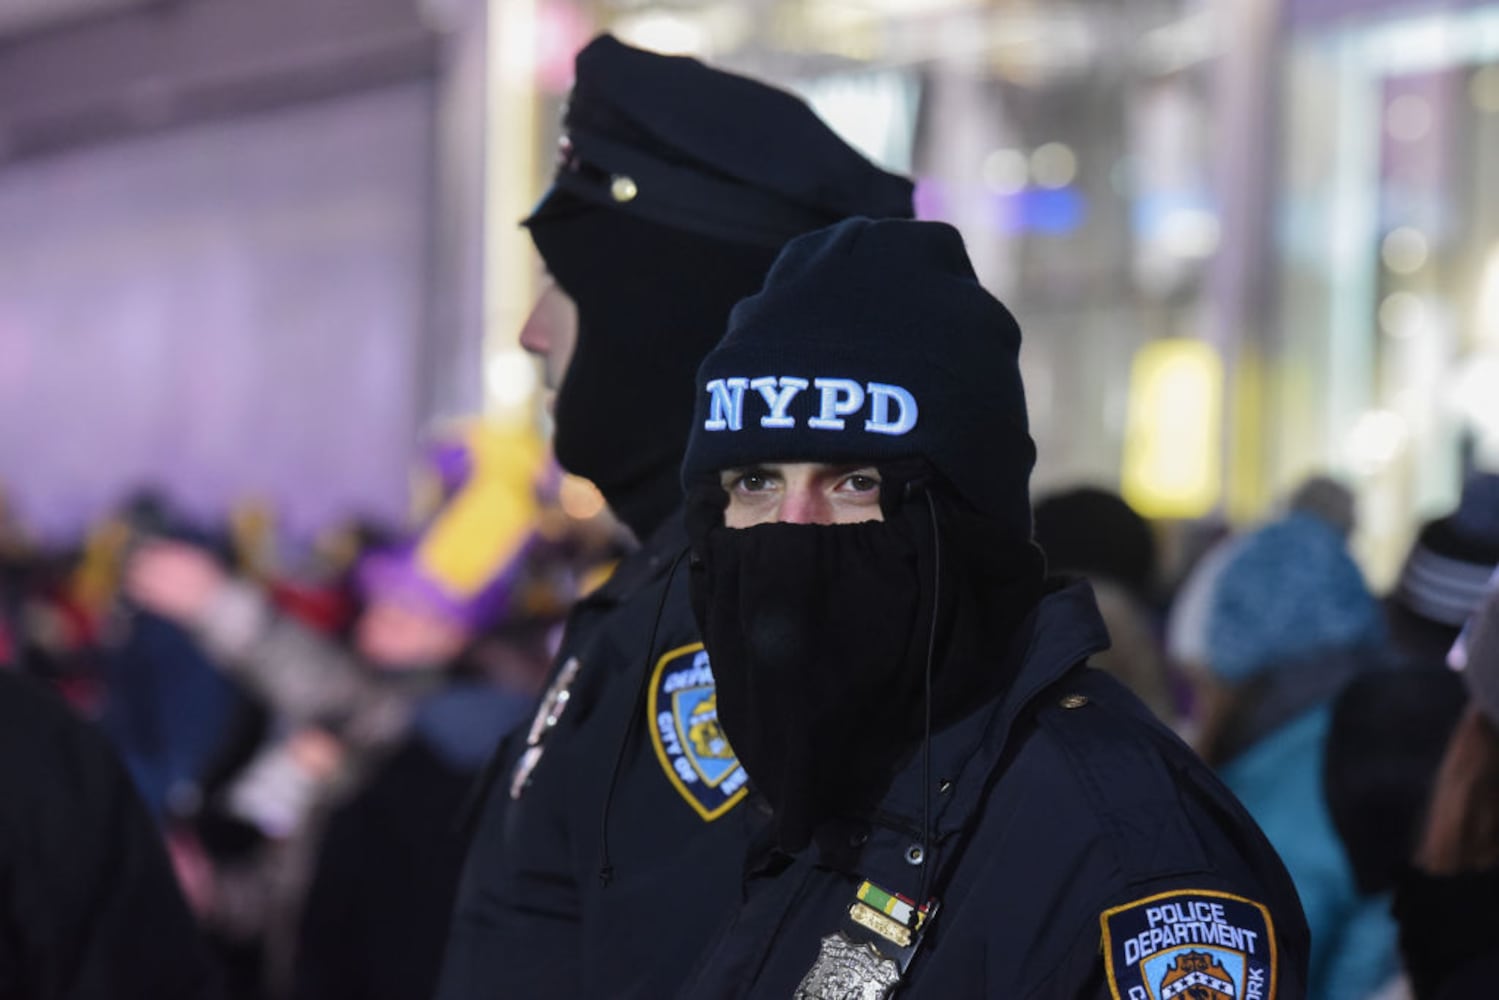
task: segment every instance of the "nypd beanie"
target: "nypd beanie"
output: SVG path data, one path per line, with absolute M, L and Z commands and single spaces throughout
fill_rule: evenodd
M 684 481 L 689 484 L 705 473 L 767 461 L 857 462 L 875 464 L 899 458 L 922 456 L 978 511 L 1030 534 L 1029 476 L 1035 460 L 1018 363 L 1020 329 L 1008 310 L 978 283 L 958 231 L 944 223 L 854 218 L 792 240 L 778 258 L 760 292 L 735 306 L 726 336 L 699 367 L 695 415 L 684 465 Z

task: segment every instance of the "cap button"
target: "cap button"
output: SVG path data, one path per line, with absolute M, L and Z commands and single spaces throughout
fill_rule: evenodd
M 615 175 L 611 178 L 610 193 L 615 202 L 626 203 L 636 198 L 638 194 L 638 187 L 635 181 L 627 175 Z
M 1065 709 L 1076 709 L 1085 706 L 1088 702 L 1088 697 L 1078 694 L 1069 694 L 1060 700 L 1061 707 Z

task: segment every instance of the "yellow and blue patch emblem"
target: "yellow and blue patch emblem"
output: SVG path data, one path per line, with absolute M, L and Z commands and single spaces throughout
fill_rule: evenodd
M 747 795 L 747 777 L 718 722 L 715 684 L 707 654 L 701 642 L 670 650 L 658 660 L 649 684 L 648 711 L 653 747 L 670 783 L 705 821 L 713 821 L 728 812 Z
M 1154 895 L 1105 911 L 1101 916 L 1104 954 L 1110 988 L 1115 1000 L 1274 1000 L 1276 988 L 1277 957 L 1273 923 L 1268 910 L 1261 904 L 1239 896 L 1209 890 L 1182 890 Z

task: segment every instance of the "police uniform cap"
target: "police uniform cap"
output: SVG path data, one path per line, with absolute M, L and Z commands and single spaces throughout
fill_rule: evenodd
M 837 136 L 801 99 L 763 83 L 708 67 L 693 58 L 661 55 L 628 46 L 609 35 L 601 35 L 577 55 L 575 82 L 566 112 L 558 168 L 552 186 L 526 224 L 532 226 L 556 213 L 576 210 L 579 202 L 616 209 L 652 222 L 734 242 L 776 248 L 794 236 L 852 216 L 911 218 L 912 183 L 877 167 Z

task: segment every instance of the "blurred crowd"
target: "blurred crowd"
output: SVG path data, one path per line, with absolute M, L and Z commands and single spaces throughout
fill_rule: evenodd
M 431 989 L 463 856 L 465 808 L 501 735 L 528 717 L 551 660 L 563 617 L 575 599 L 605 576 L 623 541 L 607 512 L 571 517 L 561 507 L 565 491 L 590 488 L 563 477 L 532 437 L 474 421 L 434 434 L 417 471 L 412 525 L 342 524 L 297 552 L 277 540 L 271 511 L 249 505 L 220 526 L 195 524 L 161 495 L 134 496 L 72 548 L 41 548 L 14 517 L 0 513 L 0 673 L 21 674 L 54 690 L 75 714 L 103 731 L 159 832 L 183 895 L 201 927 L 214 968 L 234 997 L 425 996 Z
M 179 883 L 234 997 L 423 997 L 432 989 L 483 768 L 502 734 L 529 719 L 568 606 L 605 575 L 627 539 L 606 515 L 571 517 L 557 503 L 563 478 L 529 438 L 472 421 L 436 436 L 423 456 L 413 525 L 344 525 L 298 554 L 281 552 L 267 511 L 247 508 L 223 526 L 192 525 L 161 496 L 135 496 L 71 550 L 38 548 L 13 516 L 0 517 L 0 664 L 43 684 L 106 734 L 156 825 Z M 1396 586 L 1384 596 L 1372 593 L 1347 547 L 1358 520 L 1352 493 L 1328 477 L 1308 479 L 1264 524 L 1209 532 L 1168 568 L 1161 533 L 1112 492 L 1087 486 L 1038 498 L 1034 523 L 1051 572 L 1090 579 L 1114 644 L 1096 663 L 1119 677 L 1211 763 L 1256 818 L 1292 873 L 1313 933 L 1313 996 L 1395 998 L 1450 972 L 1453 944 L 1496 919 L 1475 880 L 1499 878 L 1498 662 L 1468 663 L 1462 636 L 1499 568 L 1499 475 L 1473 474 L 1456 509 L 1420 528 Z M 1490 596 L 1486 614 L 1483 656 L 1494 658 L 1499 598 Z

